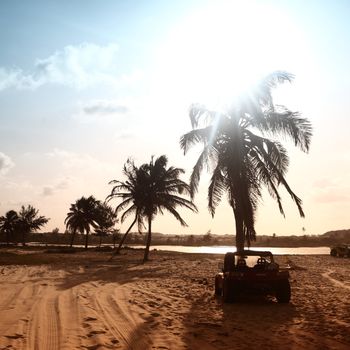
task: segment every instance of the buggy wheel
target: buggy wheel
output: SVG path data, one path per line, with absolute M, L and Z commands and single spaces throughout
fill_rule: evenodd
M 229 303 L 233 301 L 232 298 L 231 287 L 229 281 L 226 279 L 224 279 L 223 282 L 223 302 L 225 303 Z
M 276 297 L 278 302 L 281 303 L 288 303 L 290 300 L 291 295 L 291 291 L 290 284 L 288 280 L 282 280 L 284 281 L 280 281 L 276 286 Z

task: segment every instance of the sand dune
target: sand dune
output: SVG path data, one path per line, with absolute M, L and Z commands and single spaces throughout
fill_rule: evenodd
M 273 299 L 259 298 L 244 299 L 238 304 L 222 304 L 222 299 L 213 297 L 213 277 L 216 272 L 220 256 L 158 252 L 153 252 L 149 264 L 141 264 L 142 251 L 126 251 L 109 263 L 107 253 L 46 254 L 39 252 L 17 252 L 5 253 L 3 249 L 0 254 L 0 349 L 151 349 L 348 349 L 350 345 L 350 274 L 350 260 L 324 256 L 278 256 L 279 263 L 291 265 L 292 301 L 287 305 L 277 304 Z

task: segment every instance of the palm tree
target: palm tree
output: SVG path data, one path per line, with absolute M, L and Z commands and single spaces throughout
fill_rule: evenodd
M 133 226 L 137 223 L 139 231 L 140 233 L 144 225 L 142 216 L 143 200 L 142 195 L 144 191 L 144 186 L 141 181 L 142 177 L 142 173 L 140 169 L 135 166 L 134 162 L 130 159 L 128 159 L 123 168 L 123 173 L 128 180 L 124 182 L 117 180 L 113 180 L 108 183 L 115 185 L 112 190 L 110 195 L 107 196 L 106 200 L 109 201 L 113 198 L 121 198 L 122 202 L 117 206 L 115 212 L 117 213 L 129 206 L 129 208 L 121 215 L 121 222 L 122 224 L 129 215 L 134 215 L 134 219 L 119 243 L 118 247 L 112 256 L 119 254 L 120 250 Z
M 72 204 L 65 220 L 66 227 L 72 234 L 70 246 L 72 247 L 74 241 L 75 235 L 77 231 L 84 235 L 85 231 L 85 249 L 89 248 L 88 247 L 88 237 L 92 226 L 97 228 L 99 220 L 99 208 L 101 203 L 92 196 L 86 198 L 83 196 L 74 203 Z
M 176 210 L 176 206 L 184 207 L 196 212 L 197 209 L 193 202 L 178 195 L 185 194 L 190 194 L 190 186 L 183 181 L 179 179 L 180 174 L 184 173 L 183 169 L 172 167 L 167 168 L 167 157 L 164 155 L 154 160 L 152 156 L 150 163 L 146 163 L 137 168 L 133 161 L 129 159 L 124 167 L 124 173 L 127 177 L 127 181 L 123 182 L 114 180 L 110 183 L 116 184 L 107 198 L 108 200 L 115 197 L 123 199 L 116 209 L 117 213 L 127 208 L 121 216 L 122 223 L 128 215 L 135 214 L 133 225 L 137 222 L 140 230 L 143 226 L 143 221 L 146 220 L 148 224 L 148 231 L 147 240 L 143 262 L 148 260 L 150 246 L 152 238 L 152 222 L 158 213 L 163 214 L 165 210 L 173 215 L 183 226 L 188 226 Z M 129 227 L 129 232 L 132 226 Z
M 50 220 L 44 216 L 38 216 L 39 211 L 30 205 L 26 206 L 28 207 L 22 206 L 18 214 L 18 219 L 15 225 L 15 230 L 22 233 L 22 241 L 23 247 L 25 244 L 25 237 L 29 234 L 38 230 Z
M 114 227 L 117 221 L 116 214 L 113 208 L 108 205 L 105 203 L 101 203 L 98 207 L 98 225 L 95 229 L 95 233 L 100 237 L 99 246 L 100 247 L 101 247 L 102 239 L 103 236 L 107 236 L 109 234 L 113 234 L 114 230 Z
M 13 210 L 9 210 L 5 215 L 0 217 L 0 232 L 4 232 L 6 236 L 6 241 L 7 245 L 9 245 L 10 237 L 14 235 L 16 231 L 16 226 L 19 218 L 17 212 Z
M 288 73 L 277 71 L 267 76 L 251 91 L 230 107 L 223 111 L 212 111 L 200 105 L 193 105 L 190 110 L 190 117 L 193 130 L 181 136 L 180 145 L 185 154 L 194 144 L 202 143 L 204 147 L 193 169 L 190 180 L 192 198 L 197 190 L 203 166 L 212 167 L 212 174 L 208 191 L 208 208 L 213 217 L 215 210 L 221 199 L 224 192 L 228 193 L 229 203 L 234 212 L 236 231 L 236 246 L 238 251 L 243 251 L 245 240 L 250 247 L 250 242 L 256 238 L 255 225 L 255 216 L 258 203 L 262 195 L 262 187 L 266 186 L 271 196 L 277 201 L 280 212 L 284 215 L 281 198 L 277 187 L 282 184 L 295 202 L 299 211 L 300 216 L 304 217 L 301 199 L 292 191 L 285 178 L 289 163 L 286 150 L 279 141 L 267 138 L 267 136 L 283 136 L 291 138 L 295 145 L 305 152 L 309 150 L 312 133 L 311 123 L 306 118 L 301 118 L 299 112 L 293 112 L 282 106 L 275 106 L 272 97 L 272 90 L 279 82 L 292 81 L 293 76 Z

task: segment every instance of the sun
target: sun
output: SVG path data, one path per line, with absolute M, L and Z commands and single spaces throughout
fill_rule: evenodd
M 300 70 L 302 63 L 300 53 L 303 43 L 303 37 L 297 27 L 286 14 L 275 8 L 252 1 L 217 1 L 190 14 L 185 18 L 172 30 L 163 46 L 159 48 L 159 52 L 157 64 L 158 78 L 157 82 L 161 87 L 161 93 L 165 99 L 174 98 L 185 103 L 201 102 L 209 106 L 223 105 L 242 92 L 264 75 L 276 70 L 285 70 L 295 73 Z

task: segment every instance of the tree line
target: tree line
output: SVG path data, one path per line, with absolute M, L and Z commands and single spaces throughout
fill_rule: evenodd
M 38 231 L 42 227 L 50 220 L 44 216 L 38 216 L 39 211 L 29 204 L 27 207 L 23 206 L 21 208 L 18 212 L 14 210 L 8 211 L 5 215 L 0 217 L 0 231 L 5 234 L 7 246 L 11 241 L 16 243 L 20 241 L 25 245 L 26 237 L 29 233 Z
M 124 164 L 123 173 L 126 180 L 114 180 L 110 182 L 114 187 L 103 203 L 92 197 L 82 197 L 72 204 L 65 220 L 66 227 L 72 235 L 71 244 L 72 246 L 76 232 L 85 233 L 85 245 L 87 249 L 89 236 L 92 228 L 103 234 L 113 228 L 118 218 L 122 224 L 131 215 L 132 221 L 115 252 L 118 253 L 132 227 L 136 224 L 140 232 L 147 227 L 147 236 L 144 261 L 148 260 L 149 250 L 152 239 L 152 223 L 156 216 L 165 212 L 172 214 L 182 225 L 186 225 L 176 208 L 182 207 L 197 213 L 197 208 L 193 202 L 203 169 L 212 172 L 208 190 L 208 209 L 214 218 L 216 208 L 225 193 L 234 215 L 237 251 L 242 251 L 256 239 L 255 223 L 258 205 L 262 198 L 262 190 L 265 186 L 272 198 L 276 201 L 281 214 L 285 215 L 278 186 L 283 186 L 294 201 L 301 217 L 305 215 L 302 206 L 302 201 L 294 192 L 286 181 L 286 174 L 289 164 L 289 157 L 279 138 L 288 138 L 304 152 L 308 152 L 312 135 L 312 128 L 309 120 L 283 106 L 274 104 L 272 91 L 278 84 L 293 81 L 293 75 L 282 71 L 276 71 L 265 77 L 248 91 L 222 110 L 212 110 L 198 104 L 191 105 L 189 115 L 193 130 L 181 136 L 180 145 L 185 155 L 195 144 L 202 144 L 203 148 L 191 172 L 189 185 L 178 177 L 185 172 L 181 169 L 171 166 L 167 167 L 168 160 L 165 154 L 138 167 L 131 158 Z M 114 210 L 106 203 L 116 198 L 120 202 Z M 12 230 L 4 227 L 8 212 L 1 220 L 1 230 Z

